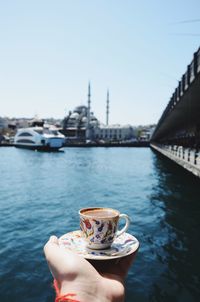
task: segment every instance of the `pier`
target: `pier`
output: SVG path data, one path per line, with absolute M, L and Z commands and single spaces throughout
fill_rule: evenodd
M 171 97 L 157 125 L 151 138 L 150 146 L 157 151 L 161 153 L 197 176 L 200 177 L 200 161 L 199 157 L 200 145 L 200 48 L 193 54 L 193 58 L 191 62 L 187 67 L 186 71 L 182 76 L 177 87 Z

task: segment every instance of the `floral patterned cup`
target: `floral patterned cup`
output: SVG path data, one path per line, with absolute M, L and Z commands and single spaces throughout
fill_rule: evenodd
M 115 238 L 118 237 L 125 232 L 128 228 L 130 223 L 130 219 L 128 215 L 124 214 L 120 214 L 120 212 L 114 209 L 108 208 L 100 208 L 94 207 L 96 208 L 84 208 L 79 211 L 80 219 L 80 227 L 82 231 L 83 236 L 85 239 L 87 247 L 93 249 L 102 249 L 109 248 L 112 244 Z M 118 223 L 121 218 L 125 219 L 126 223 L 124 227 L 120 230 L 118 230 Z

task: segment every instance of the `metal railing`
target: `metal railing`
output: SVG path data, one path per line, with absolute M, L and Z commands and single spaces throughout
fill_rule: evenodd
M 181 146 L 173 145 L 159 145 L 158 144 L 159 148 L 168 153 L 179 159 L 191 164 L 199 167 L 200 169 L 200 150 L 196 149 L 189 148 L 185 148 Z
M 168 104 L 167 105 L 162 115 L 152 136 L 152 140 L 153 139 L 160 126 L 164 120 L 172 111 L 181 100 L 181 99 L 184 94 L 189 88 L 189 87 L 200 73 L 200 46 L 199 49 L 194 53 L 192 62 L 187 66 L 187 70 L 186 71 L 183 75 L 180 81 L 178 86 L 173 93 Z

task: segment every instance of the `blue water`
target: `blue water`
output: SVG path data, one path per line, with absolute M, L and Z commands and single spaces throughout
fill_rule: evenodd
M 189 302 L 199 301 L 200 289 L 200 181 L 174 164 L 162 158 L 147 148 L 66 148 L 64 153 L 43 153 L 18 149 L 1 147 L 0 153 L 0 302 L 13 301 L 36 302 L 53 301 L 54 293 L 51 287 L 52 278 L 49 272 L 43 253 L 43 246 L 51 234 L 59 235 L 79 228 L 78 210 L 82 207 L 99 205 L 113 207 L 132 216 L 132 223 L 129 232 L 133 234 L 139 239 L 141 246 L 134 264 L 130 270 L 126 283 L 126 302 L 160 301 L 165 302 Z

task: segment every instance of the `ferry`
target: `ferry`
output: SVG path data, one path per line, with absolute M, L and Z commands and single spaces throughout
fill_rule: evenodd
M 57 151 L 64 146 L 65 140 L 65 136 L 58 131 L 57 128 L 53 128 L 45 125 L 42 127 L 36 127 L 38 126 L 19 129 L 18 130 L 14 138 L 14 145 L 15 147 L 28 149 L 44 151 Z

